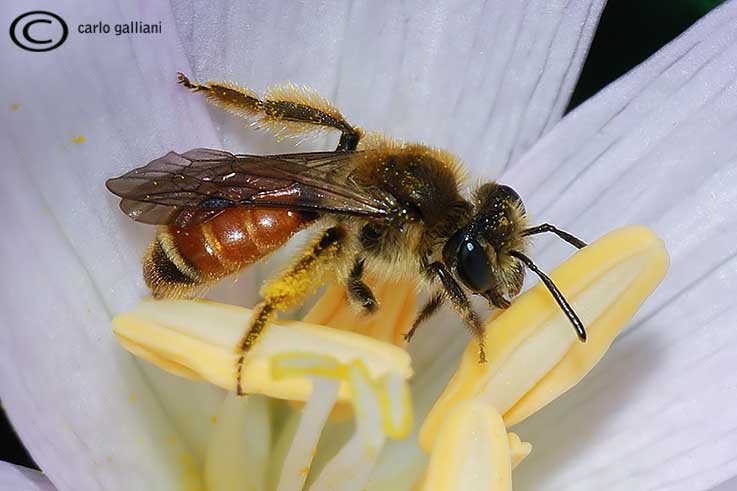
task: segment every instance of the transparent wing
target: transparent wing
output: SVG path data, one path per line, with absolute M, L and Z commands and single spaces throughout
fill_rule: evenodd
M 229 207 L 246 206 L 270 208 L 282 208 L 323 213 L 364 216 L 376 219 L 391 219 L 396 210 L 396 203 L 391 196 L 374 189 L 366 189 L 341 177 L 340 167 L 350 165 L 350 159 L 361 157 L 361 152 L 320 152 L 274 155 L 237 155 L 212 149 L 194 149 L 182 154 L 172 152 L 141 167 L 106 182 L 107 188 L 122 199 L 120 206 L 122 211 L 136 221 L 153 224 L 172 224 L 180 226 L 190 226 L 205 222 Z

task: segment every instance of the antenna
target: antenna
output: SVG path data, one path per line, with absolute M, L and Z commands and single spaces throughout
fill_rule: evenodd
M 523 236 L 527 236 L 550 232 L 555 234 L 560 238 L 579 249 L 586 247 L 586 243 L 571 234 L 559 229 L 551 224 L 546 223 L 526 229 L 522 233 Z
M 547 288 L 573 326 L 580 341 L 585 343 L 587 335 L 583 324 L 573 309 L 554 283 L 545 273 L 541 271 L 535 263 L 528 257 L 522 253 L 517 251 L 510 251 L 510 255 L 520 260 L 532 271 L 537 274 L 540 279 Z

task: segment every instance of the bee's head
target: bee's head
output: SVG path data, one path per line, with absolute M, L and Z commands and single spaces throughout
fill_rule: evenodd
M 474 196 L 474 210 L 470 221 L 453 235 L 446 243 L 443 250 L 443 260 L 459 280 L 470 290 L 485 297 L 492 305 L 503 308 L 508 305 L 507 299 L 517 295 L 521 289 L 524 278 L 524 266 L 515 258 L 510 255 L 510 251 L 525 251 L 525 240 L 522 233 L 526 226 L 525 210 L 519 195 L 510 187 L 493 183 L 486 183 L 479 187 Z
M 443 248 L 443 260 L 452 273 L 471 291 L 486 298 L 493 307 L 504 308 L 510 306 L 510 299 L 521 291 L 526 267 L 538 275 L 571 323 L 581 341 L 586 341 L 586 332 L 583 324 L 552 280 L 525 254 L 526 237 L 543 232 L 551 232 L 578 248 L 586 247 L 585 243 L 576 237 L 549 224 L 544 224 L 528 228 L 524 206 L 518 194 L 510 187 L 493 183 L 486 183 L 477 190 L 474 197 L 474 207 L 472 217 L 452 235 Z

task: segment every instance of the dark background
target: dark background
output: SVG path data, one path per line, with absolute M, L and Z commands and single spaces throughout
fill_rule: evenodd
M 710 10 L 720 4 L 724 0 L 609 0 L 603 13 L 586 62 L 568 108 L 570 110 L 597 92 L 609 83 L 628 71 L 677 36 Z M 0 459 L 33 468 L 38 468 L 25 450 L 5 417 L 4 411 L 0 411 Z

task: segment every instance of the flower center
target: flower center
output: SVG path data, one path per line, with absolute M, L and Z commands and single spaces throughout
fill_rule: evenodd
M 511 470 L 532 448 L 505 429 L 532 414 L 576 384 L 599 361 L 617 335 L 665 275 L 669 261 L 661 240 L 644 227 L 629 227 L 610 233 L 577 253 L 550 275 L 585 321 L 589 336 L 586 345 L 578 342 L 561 310 L 546 289 L 539 285 L 518 297 L 512 306 L 486 323 L 487 363 L 478 364 L 476 340 L 469 344 L 452 379 L 423 421 L 418 445 L 432 455 L 422 485 L 424 490 L 511 489 Z M 242 381 L 247 392 L 304 403 L 290 432 L 282 458 L 266 459 L 279 465 L 275 485 L 277 490 L 346 490 L 364 488 L 387 438 L 402 439 L 408 436 L 413 420 L 408 387 L 412 371 L 408 354 L 398 346 L 414 312 L 414 289 L 407 285 L 378 285 L 385 309 L 372 319 L 363 320 L 348 306 L 343 291 L 333 287 L 307 316 L 308 320 L 338 327 L 343 330 L 303 322 L 281 321 L 271 324 L 245 358 Z M 132 312 L 116 317 L 112 324 L 121 344 L 135 354 L 183 377 L 205 380 L 231 391 L 236 387 L 237 344 L 250 324 L 251 310 L 212 302 L 176 300 L 156 301 L 144 300 Z M 336 403 L 350 404 L 355 427 L 346 442 L 325 459 L 315 458 Z M 210 462 L 205 468 L 218 470 L 205 481 L 214 483 L 225 475 L 224 466 Z M 212 459 L 226 459 L 220 451 L 208 452 Z M 408 451 L 409 458 L 417 459 L 418 452 Z M 418 444 L 413 438 L 405 440 L 409 446 Z M 241 469 L 231 466 L 233 476 Z

